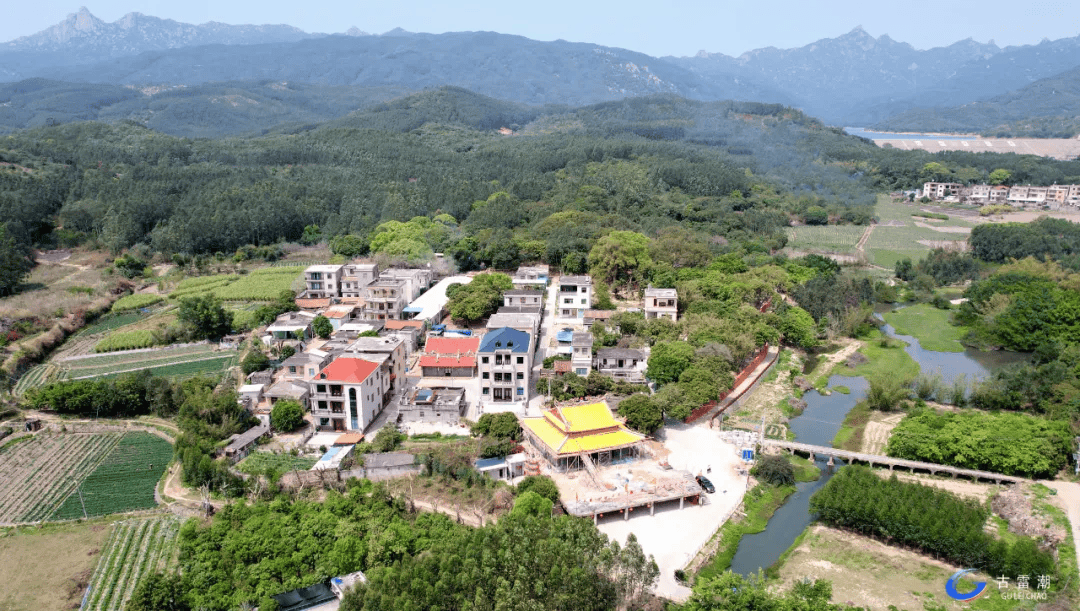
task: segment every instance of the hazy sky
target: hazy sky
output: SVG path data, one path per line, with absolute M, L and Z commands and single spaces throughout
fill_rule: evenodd
M 415 0 L 403 3 L 393 0 L 313 1 L 247 0 L 100 0 L 86 6 L 97 17 L 111 23 L 131 11 L 195 24 L 213 21 L 234 24 L 285 23 L 309 32 L 340 33 L 352 26 L 376 34 L 400 27 L 410 31 L 439 33 L 449 31 L 489 30 L 543 40 L 563 39 L 625 48 L 655 55 L 691 55 L 700 50 L 737 55 L 752 49 L 769 46 L 791 48 L 843 34 L 860 25 L 875 38 L 883 34 L 921 49 L 947 45 L 969 37 L 984 43 L 992 39 L 1000 46 L 1034 44 L 1045 38 L 1055 39 L 1080 35 L 1080 3 L 1076 0 L 909 0 L 898 2 L 875 2 L 871 0 L 774 0 L 768 1 L 694 0 L 654 1 L 628 0 L 546 0 L 542 2 L 517 0 Z M 79 9 L 79 4 L 50 0 L 6 3 L 0 23 L 0 42 L 42 31 Z

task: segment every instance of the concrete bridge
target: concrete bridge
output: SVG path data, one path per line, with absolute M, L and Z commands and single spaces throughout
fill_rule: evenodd
M 1024 478 L 983 471 L 960 468 L 930 463 L 873 455 L 790 441 L 771 439 L 765 439 L 761 441 L 763 448 L 778 448 L 786 450 L 791 454 L 808 454 L 811 461 L 816 457 L 827 456 L 831 459 L 836 458 L 843 459 L 849 463 L 856 462 L 866 463 L 872 466 L 887 466 L 891 472 L 897 466 L 913 471 L 917 470 L 926 471 L 933 475 L 948 473 L 954 477 L 961 476 L 970 477 L 973 481 L 990 480 L 998 484 L 1007 483 L 1020 483 L 1028 481 Z

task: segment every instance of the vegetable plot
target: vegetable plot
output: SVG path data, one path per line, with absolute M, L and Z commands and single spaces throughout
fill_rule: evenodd
M 81 493 L 71 494 L 50 519 L 69 519 L 95 516 L 155 507 L 154 489 L 172 458 L 172 445 L 151 433 L 141 432 L 127 433 L 107 456 L 81 484 Z
M 127 603 L 139 579 L 148 573 L 167 569 L 172 560 L 175 541 L 179 526 L 179 521 L 171 516 L 146 520 L 129 520 L 115 524 L 113 532 L 100 557 L 97 568 L 91 578 L 89 592 L 84 610 L 122 609 Z

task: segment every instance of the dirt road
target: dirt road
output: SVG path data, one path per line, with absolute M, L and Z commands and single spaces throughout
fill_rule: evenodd
M 1046 482 L 1047 486 L 1057 491 L 1057 495 L 1049 498 L 1066 512 L 1070 522 L 1074 542 L 1078 543 L 1076 550 L 1078 564 L 1080 564 L 1080 484 L 1068 482 Z

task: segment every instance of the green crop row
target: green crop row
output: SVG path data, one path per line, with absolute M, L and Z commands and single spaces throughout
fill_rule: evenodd
M 53 519 L 69 519 L 83 517 L 83 506 L 88 517 L 151 508 L 157 505 L 154 496 L 156 486 L 172 458 L 173 448 L 168 442 L 150 433 L 142 432 L 132 432 L 126 434 L 101 463 L 81 484 L 81 500 L 79 494 L 72 494 L 55 512 Z
M 145 348 L 152 346 L 154 342 L 153 334 L 148 330 L 139 330 L 135 331 L 117 331 L 111 333 L 95 345 L 94 352 L 109 352 L 123 350 Z
M 264 268 L 255 271 L 227 285 L 219 287 L 213 290 L 214 295 L 226 301 L 271 301 L 276 299 L 285 291 L 291 290 L 293 284 L 302 273 L 299 268 Z
M 111 310 L 113 312 L 120 312 L 141 309 L 165 300 L 165 296 L 154 294 L 133 294 L 125 296 L 113 303 Z
M 108 331 L 137 322 L 143 318 L 145 314 L 136 311 L 119 314 L 107 314 L 99 318 L 96 322 L 81 329 L 76 335 L 81 336 L 102 333 Z

